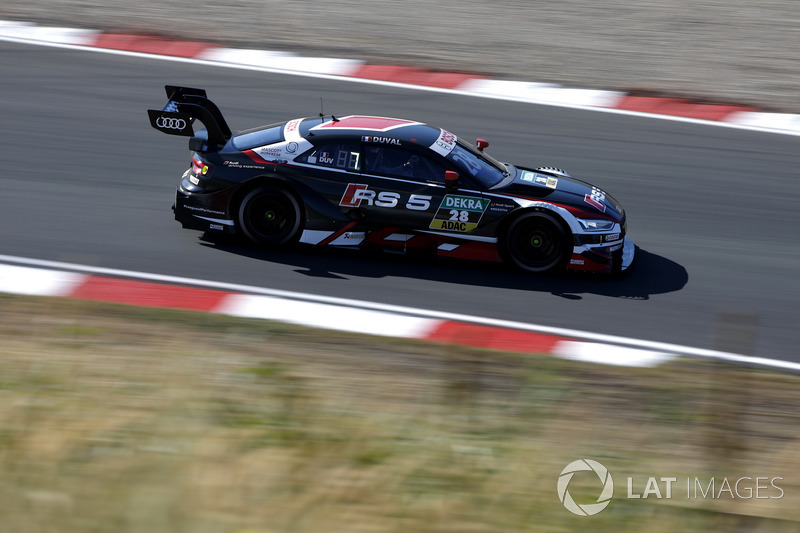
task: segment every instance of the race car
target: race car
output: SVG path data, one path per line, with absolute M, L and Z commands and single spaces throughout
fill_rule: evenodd
M 626 217 L 622 206 L 607 193 L 554 167 L 527 168 L 497 161 L 486 153 L 488 142 L 479 138 L 474 147 L 447 130 L 413 120 L 363 115 L 342 116 L 322 115 L 296 119 L 232 133 L 222 114 L 203 89 L 167 85 L 168 100 L 164 108 L 147 110 L 152 127 L 167 134 L 190 137 L 191 165 L 181 177 L 173 207 L 175 219 L 184 227 L 212 233 L 239 234 L 261 247 L 277 247 L 298 243 L 322 247 L 372 248 L 485 261 L 504 261 L 529 273 L 565 270 L 614 273 L 627 270 L 633 261 L 635 246 L 626 236 Z M 195 132 L 196 120 L 205 127 Z

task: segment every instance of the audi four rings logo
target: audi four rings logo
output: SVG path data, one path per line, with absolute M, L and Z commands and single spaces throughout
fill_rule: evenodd
M 176 118 L 165 117 L 161 116 L 156 121 L 156 125 L 161 128 L 170 129 L 182 130 L 186 128 L 186 121 L 182 119 Z

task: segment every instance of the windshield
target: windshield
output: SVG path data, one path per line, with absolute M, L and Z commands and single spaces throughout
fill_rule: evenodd
M 458 142 L 446 157 L 449 160 L 455 163 L 486 188 L 490 188 L 502 181 L 508 174 L 503 165 L 485 154 L 480 153 L 465 145 Z

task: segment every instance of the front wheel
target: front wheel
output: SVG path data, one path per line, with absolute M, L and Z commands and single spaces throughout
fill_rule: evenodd
M 519 217 L 511 223 L 507 229 L 504 242 L 504 250 L 508 260 L 520 269 L 530 272 L 545 272 L 554 270 L 565 265 L 571 243 L 567 232 L 559 221 L 552 215 L 541 212 L 530 212 Z
M 286 190 L 272 186 L 265 185 L 254 189 L 247 193 L 241 202 L 238 211 L 238 220 L 241 230 L 248 239 L 260 245 L 270 247 L 277 247 L 294 241 L 299 234 L 302 226 L 302 218 L 300 206 L 296 198 Z

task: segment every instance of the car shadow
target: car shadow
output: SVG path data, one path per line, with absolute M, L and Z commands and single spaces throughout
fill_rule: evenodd
M 374 278 L 394 277 L 415 278 L 461 285 L 543 292 L 566 299 L 579 300 L 582 294 L 591 294 L 617 298 L 647 300 L 651 295 L 674 292 L 682 289 L 688 281 L 688 273 L 684 267 L 664 257 L 637 247 L 635 261 L 627 272 L 617 275 L 588 274 L 584 273 L 527 274 L 502 264 L 493 264 L 433 257 L 417 257 L 387 252 L 367 252 L 356 250 L 331 248 L 323 249 L 305 245 L 298 245 L 287 249 L 267 250 L 257 248 L 230 237 L 210 236 L 206 234 L 200 238 L 201 244 L 221 251 L 250 258 L 294 267 L 297 275 L 346 281 L 353 277 Z

